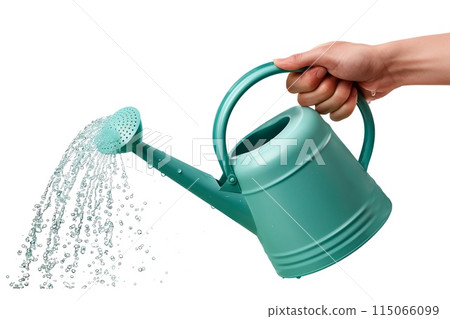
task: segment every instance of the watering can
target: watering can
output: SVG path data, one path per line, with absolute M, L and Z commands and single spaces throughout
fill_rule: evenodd
M 372 115 L 365 99 L 359 94 L 357 104 L 363 118 L 365 127 L 363 146 L 358 162 L 329 126 L 318 113 L 310 108 L 297 106 L 288 109 L 269 120 L 247 135 L 228 153 L 225 142 L 227 125 L 231 112 L 242 95 L 253 85 L 268 76 L 289 71 L 278 68 L 271 62 L 251 70 L 237 81 L 226 94 L 216 114 L 213 131 L 213 144 L 223 175 L 218 179 L 167 154 L 147 144 L 142 141 L 142 125 L 139 112 L 133 107 L 123 108 L 108 118 L 102 130 L 96 138 L 98 151 L 108 154 L 133 152 L 153 167 L 196 195 L 256 235 L 278 274 L 286 278 L 299 277 L 316 272 L 339 261 L 360 247 L 380 229 L 390 215 L 392 203 L 367 172 L 374 144 L 374 125 Z M 295 72 L 304 72 L 305 68 Z

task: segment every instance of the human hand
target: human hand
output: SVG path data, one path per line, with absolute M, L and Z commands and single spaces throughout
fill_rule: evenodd
M 338 121 L 348 117 L 355 109 L 358 89 L 369 102 L 384 96 L 397 87 L 393 78 L 388 72 L 382 57 L 380 47 L 368 45 L 343 42 L 336 42 L 323 44 L 309 51 L 293 55 L 283 59 L 277 59 L 273 62 L 280 68 L 288 70 L 294 70 L 309 66 L 313 66 L 309 70 L 303 73 L 289 73 L 286 85 L 289 92 L 298 94 L 298 103 L 303 106 L 315 106 L 316 111 L 322 114 L 330 114 L 331 120 Z

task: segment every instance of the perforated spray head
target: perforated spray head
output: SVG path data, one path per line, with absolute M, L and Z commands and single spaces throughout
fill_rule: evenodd
M 115 113 L 106 120 L 104 126 L 96 137 L 95 141 L 99 152 L 106 154 L 115 154 L 128 152 L 132 150 L 132 145 L 141 141 L 141 136 L 142 126 L 139 111 L 133 107 L 125 107 Z

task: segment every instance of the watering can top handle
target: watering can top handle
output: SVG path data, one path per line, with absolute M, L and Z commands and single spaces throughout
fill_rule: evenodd
M 276 74 L 290 72 L 304 72 L 309 68 L 304 68 L 294 71 L 290 71 L 278 68 L 273 62 L 270 62 L 259 66 L 250 71 L 240 78 L 229 90 L 223 99 L 216 114 L 213 130 L 213 141 L 215 152 L 222 170 L 230 184 L 236 184 L 237 180 L 234 174 L 234 171 L 230 163 L 229 156 L 226 147 L 226 130 L 230 115 L 235 106 L 238 101 L 247 90 L 255 84 L 265 78 Z M 366 171 L 372 154 L 374 143 L 375 131 L 373 117 L 367 102 L 360 92 L 358 92 L 357 105 L 362 115 L 364 123 L 364 140 L 359 159 L 360 164 Z

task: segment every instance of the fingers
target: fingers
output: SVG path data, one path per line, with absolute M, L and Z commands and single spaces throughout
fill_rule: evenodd
M 330 114 L 330 118 L 334 121 L 339 121 L 348 117 L 355 110 L 357 99 L 357 89 L 353 86 L 353 82 L 339 79 L 327 73 L 326 68 L 319 66 L 315 66 L 305 72 L 301 73 L 290 73 L 287 79 L 286 84 L 287 90 L 291 93 L 298 93 L 298 103 L 303 106 L 310 106 L 314 105 L 317 112 L 321 114 Z M 301 54 L 287 58 L 285 66 L 289 63 L 289 69 L 295 69 L 303 67 L 301 60 L 306 60 Z M 368 98 L 367 94 L 363 91 L 365 97 Z
M 331 98 L 336 90 L 337 86 L 339 80 L 331 75 L 327 75 L 320 83 L 316 89 L 310 92 L 303 93 L 299 93 L 297 99 L 300 105 L 305 106 L 310 106 L 319 104 Z
M 330 118 L 335 121 L 339 121 L 349 116 L 355 109 L 357 98 L 357 90 L 350 81 L 341 80 L 329 74 L 325 75 L 327 71 L 321 67 L 315 67 L 302 74 L 298 73 L 291 73 L 288 77 L 286 85 L 289 92 L 294 93 L 298 93 L 298 101 L 301 106 L 310 106 L 314 105 L 317 112 L 321 114 L 330 114 Z
M 326 114 L 331 113 L 335 111 L 339 108 L 346 102 L 350 95 L 352 87 L 352 82 L 348 81 L 340 80 L 337 85 L 335 90 L 332 96 L 328 99 L 322 102 L 315 105 L 315 110 L 322 114 Z
M 292 55 L 286 58 L 276 59 L 274 61 L 275 65 L 281 69 L 290 70 L 294 70 L 309 66 L 315 62 L 320 55 L 322 50 L 319 48 L 315 48 L 305 52 Z
M 322 80 L 325 76 L 327 72 L 325 68 L 321 67 L 313 67 L 306 72 L 300 73 L 289 73 L 286 83 L 287 90 L 291 93 L 303 93 L 310 92 L 314 90 L 318 87 Z
M 352 87 L 351 90 L 350 94 L 348 98 L 343 105 L 333 112 L 330 113 L 330 119 L 334 121 L 339 121 L 344 119 L 350 116 L 354 110 L 356 106 L 357 100 L 357 91 L 355 87 Z

